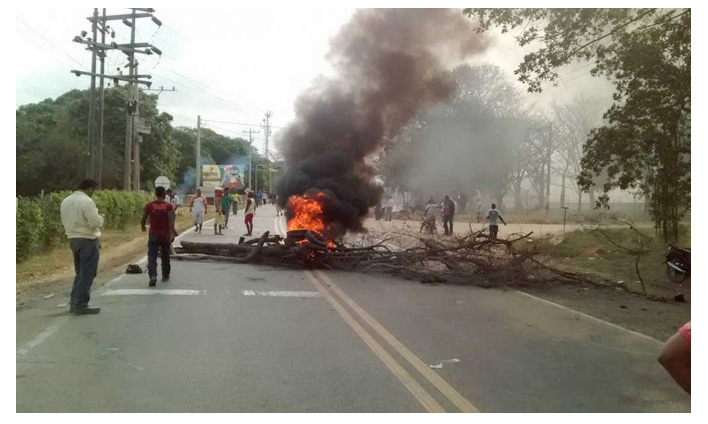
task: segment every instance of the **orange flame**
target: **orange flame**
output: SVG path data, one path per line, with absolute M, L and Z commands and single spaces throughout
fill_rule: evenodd
M 322 235 L 325 233 L 325 225 L 323 217 L 322 201 L 326 198 L 326 194 L 322 192 L 318 192 L 313 195 L 315 196 L 307 195 L 302 196 L 294 195 L 288 199 L 288 207 L 293 214 L 292 218 L 287 221 L 287 231 L 300 230 L 310 230 Z
M 327 196 L 324 192 L 318 191 L 318 192 L 301 196 L 297 195 L 290 196 L 288 200 L 288 207 L 294 216 L 287 221 L 287 231 L 302 230 L 309 230 L 315 232 L 320 235 L 325 236 L 327 228 L 323 216 L 323 203 Z M 336 248 L 336 244 L 330 240 L 326 243 L 329 248 Z M 304 240 L 299 243 L 304 243 Z

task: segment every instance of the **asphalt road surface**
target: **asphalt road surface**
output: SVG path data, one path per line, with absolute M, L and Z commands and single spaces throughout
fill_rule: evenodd
M 17 312 L 16 412 L 478 412 L 690 412 L 690 397 L 677 387 L 656 361 L 661 342 L 514 291 L 485 290 L 473 287 L 436 286 L 371 274 L 276 269 L 268 266 L 173 261 L 172 280 L 149 289 L 146 275 L 123 275 L 118 272 L 98 277 L 91 304 L 103 308 L 99 316 L 69 316 L 65 307 L 56 307 L 67 299 L 58 296 Z M 220 238 L 206 225 L 202 234 L 187 233 L 183 239 L 234 242 L 245 232 L 241 210 Z M 283 233 L 284 224 L 270 206 L 259 209 L 255 221 L 255 236 L 267 231 Z

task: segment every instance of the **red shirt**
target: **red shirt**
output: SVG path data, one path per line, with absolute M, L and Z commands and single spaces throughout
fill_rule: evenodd
M 691 337 L 691 323 L 690 321 L 687 323 L 679 329 L 679 332 L 690 347 Z
M 172 229 L 169 222 L 168 213 L 170 212 L 174 212 L 175 208 L 174 205 L 166 201 L 160 200 L 155 200 L 146 204 L 145 209 L 149 216 L 150 227 L 149 234 L 157 236 L 164 240 L 170 241 L 172 237 Z

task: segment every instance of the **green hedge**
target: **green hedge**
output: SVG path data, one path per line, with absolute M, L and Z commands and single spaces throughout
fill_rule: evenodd
M 17 201 L 16 224 L 16 263 L 21 262 L 42 251 L 47 251 L 66 241 L 60 215 L 60 203 L 73 192 L 63 191 L 48 194 L 42 197 L 19 197 Z M 113 190 L 104 190 L 95 192 L 93 199 L 97 206 L 99 213 L 105 216 L 104 228 L 122 228 L 127 224 L 137 224 L 141 218 L 143 205 L 150 200 L 151 196 L 136 193 Z

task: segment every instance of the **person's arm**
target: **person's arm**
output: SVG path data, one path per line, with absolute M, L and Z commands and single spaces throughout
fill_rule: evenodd
M 500 213 L 498 216 L 500 220 L 505 226 L 507 225 L 502 216 L 501 215 Z
M 168 217 L 169 227 L 171 231 L 172 236 L 170 241 L 173 242 L 177 234 L 175 227 L 175 209 L 172 210 L 168 212 Z
M 146 222 L 149 215 L 149 209 L 147 204 L 144 208 L 143 215 L 141 221 L 141 229 L 144 233 L 146 230 Z
M 100 228 L 104 222 L 104 218 L 99 214 L 96 206 L 94 202 L 89 199 L 88 198 L 86 202 L 83 206 L 83 215 L 86 220 L 91 227 L 96 228 Z
M 680 333 L 676 333 L 667 341 L 658 359 L 659 363 L 663 366 L 675 381 L 689 394 L 691 393 L 691 353 L 689 344 Z

